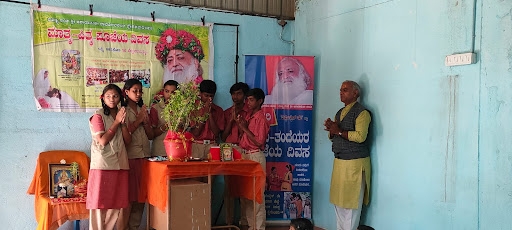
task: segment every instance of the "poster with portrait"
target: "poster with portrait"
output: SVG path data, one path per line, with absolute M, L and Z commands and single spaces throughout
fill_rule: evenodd
M 94 12 L 60 8 L 48 6 L 40 6 L 32 5 L 33 47 L 33 86 L 35 103 L 39 111 L 74 112 L 94 111 L 102 106 L 99 98 L 105 85 L 112 83 L 122 87 L 127 79 L 138 79 L 143 85 L 143 101 L 149 105 L 154 95 L 160 91 L 167 80 L 175 80 L 179 82 L 190 81 L 200 82 L 204 79 L 213 79 L 213 48 L 212 23 L 186 22 L 158 19 L 154 21 L 150 18 L 128 16 Z
M 246 83 L 252 88 L 257 87 L 263 89 L 266 95 L 262 109 L 271 126 L 269 135 L 265 146 L 267 182 L 265 196 L 267 220 L 288 220 L 302 217 L 312 219 L 312 199 L 312 153 L 311 155 L 313 141 L 312 126 L 313 122 L 312 117 L 314 81 L 314 56 L 280 56 L 258 55 L 247 55 L 245 61 L 245 75 Z

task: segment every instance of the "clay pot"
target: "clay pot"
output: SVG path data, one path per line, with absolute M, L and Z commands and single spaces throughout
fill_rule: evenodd
M 189 133 L 178 133 L 169 131 L 164 140 L 164 145 L 169 161 L 187 161 L 191 157 L 192 149 L 192 135 Z

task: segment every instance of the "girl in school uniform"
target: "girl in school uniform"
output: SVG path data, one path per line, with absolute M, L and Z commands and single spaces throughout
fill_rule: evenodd
M 131 143 L 131 137 L 125 123 L 126 112 L 124 107 L 125 103 L 121 90 L 117 85 L 109 84 L 104 89 L 100 98 L 101 102 L 103 108 L 96 111 L 89 120 L 90 129 L 92 137 L 91 152 L 91 160 L 87 192 L 86 208 L 90 210 L 89 226 L 91 230 L 113 229 L 118 219 L 122 219 L 122 209 L 127 208 L 129 204 L 128 197 L 128 188 L 129 166 L 127 153 L 125 145 Z
M 126 121 L 128 130 L 131 135 L 131 142 L 126 145 L 128 156 L 130 169 L 129 176 L 129 193 L 130 207 L 127 209 L 125 214 L 129 213 L 129 219 L 127 223 L 129 229 L 138 229 L 140 225 L 145 203 L 138 203 L 139 190 L 142 180 L 142 165 L 145 157 L 150 157 L 150 145 L 149 140 L 153 138 L 153 131 L 150 125 L 147 109 L 142 100 L 142 83 L 136 79 L 130 79 L 125 82 L 123 89 L 127 102 L 126 113 Z

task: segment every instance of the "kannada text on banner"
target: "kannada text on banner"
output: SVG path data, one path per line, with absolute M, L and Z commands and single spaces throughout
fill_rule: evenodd
M 252 88 L 257 87 L 262 89 L 267 94 L 262 108 L 271 126 L 270 132 L 265 145 L 267 184 L 265 198 L 267 220 L 287 220 L 302 217 L 312 219 L 312 212 L 312 185 L 311 181 L 312 177 L 312 116 L 314 80 L 314 56 L 276 56 L 248 55 L 245 60 L 246 66 L 246 83 Z
M 87 12 L 44 6 L 40 9 L 33 7 L 33 78 L 34 96 L 38 110 L 72 112 L 93 111 L 101 107 L 99 98 L 105 85 L 112 83 L 122 87 L 127 79 L 137 78 L 143 85 L 143 99 L 145 103 L 150 103 L 153 96 L 162 89 L 163 84 L 168 80 L 184 81 L 191 80 L 213 79 L 213 57 L 212 24 L 201 25 L 197 23 L 188 23 L 163 20 L 153 21 L 149 19 L 101 13 L 91 15 Z

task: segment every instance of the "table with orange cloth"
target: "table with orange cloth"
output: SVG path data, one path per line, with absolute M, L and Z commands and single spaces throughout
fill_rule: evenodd
M 234 197 L 241 197 L 253 200 L 259 203 L 263 203 L 263 189 L 265 185 L 265 173 L 260 164 L 254 161 L 246 160 L 236 160 L 238 161 L 220 162 L 171 162 L 167 161 L 159 162 L 154 162 L 146 161 L 143 165 L 143 183 L 139 196 L 139 202 L 147 202 L 164 212 L 165 211 L 168 197 L 168 180 L 208 176 L 211 175 L 228 175 L 230 178 L 230 194 Z
M 71 202 L 56 204 L 53 205 L 49 197 L 49 180 L 48 165 L 58 163 L 61 159 L 65 159 L 68 164 L 72 162 L 77 162 L 80 168 L 80 175 L 82 179 L 88 179 L 89 159 L 83 152 L 68 150 L 56 150 L 41 153 L 38 158 L 36 167 L 32 181 L 28 189 L 27 193 L 35 196 L 35 216 L 38 224 L 36 230 L 53 230 L 57 228 L 68 220 L 72 220 L 89 219 L 89 212 L 86 208 L 86 202 Z

